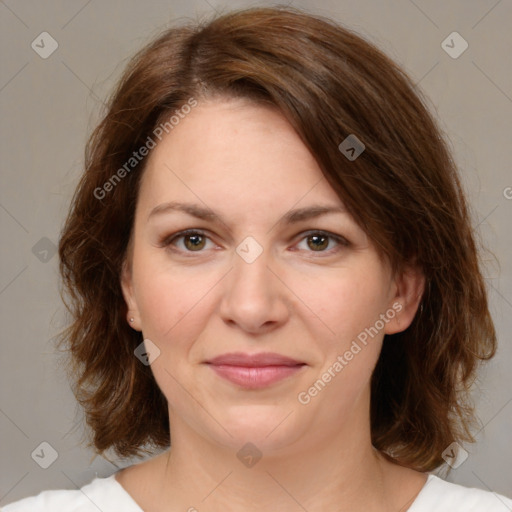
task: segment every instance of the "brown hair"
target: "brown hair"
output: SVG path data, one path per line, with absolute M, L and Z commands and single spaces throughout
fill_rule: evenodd
M 398 273 L 412 262 L 421 268 L 427 280 L 421 306 L 408 330 L 385 338 L 382 351 L 372 378 L 371 425 L 373 445 L 399 463 L 425 472 L 442 464 L 441 452 L 454 440 L 473 440 L 469 430 L 473 414 L 468 392 L 479 360 L 494 356 L 496 340 L 467 207 L 455 165 L 420 92 L 398 66 L 366 40 L 330 20 L 294 9 L 277 7 L 233 11 L 198 24 L 190 24 L 168 29 L 132 59 L 109 103 L 107 113 L 88 141 L 84 174 L 75 193 L 59 246 L 62 276 L 73 321 L 62 341 L 70 352 L 77 400 L 84 408 L 88 425 L 93 429 L 93 445 L 100 454 L 112 447 L 120 456 L 141 455 L 144 445 L 166 448 L 169 444 L 168 405 L 150 370 L 133 355 L 143 338 L 127 325 L 120 276 L 132 228 L 139 184 L 146 158 L 129 169 L 126 164 L 136 150 L 145 145 L 160 122 L 195 98 L 199 101 L 221 95 L 273 104 L 285 115 L 318 162 L 323 174 L 350 212 Z M 337 147 L 352 133 L 365 144 L 365 151 L 351 162 Z

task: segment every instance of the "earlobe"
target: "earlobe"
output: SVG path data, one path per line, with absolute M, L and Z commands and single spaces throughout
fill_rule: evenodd
M 421 269 L 417 267 L 406 267 L 395 280 L 396 288 L 396 292 L 391 301 L 396 314 L 393 319 L 386 323 L 385 334 L 394 334 L 406 330 L 412 322 L 415 316 L 422 298 L 425 286 L 425 277 Z M 399 303 L 400 307 L 394 306 Z
M 122 268 L 120 282 L 124 299 L 127 306 L 127 321 L 134 330 L 141 331 L 140 321 L 140 317 L 136 301 L 133 290 L 132 274 L 129 262 L 126 259 L 123 263 Z

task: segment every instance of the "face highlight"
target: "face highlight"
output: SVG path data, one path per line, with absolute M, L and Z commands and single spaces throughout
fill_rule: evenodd
M 345 428 L 368 424 L 369 382 L 380 352 L 383 335 L 406 329 L 414 315 L 419 280 L 396 279 L 325 179 L 317 163 L 285 118 L 276 110 L 242 101 L 216 100 L 200 104 L 156 146 L 149 159 L 141 182 L 130 252 L 122 282 L 132 326 L 158 347 L 160 354 L 150 367 L 169 403 L 171 431 L 186 428 L 215 443 L 236 448 L 249 441 L 268 453 L 326 440 Z M 229 378 L 210 363 L 217 358 L 234 353 L 253 356 L 273 354 L 299 364 L 272 382 L 272 370 L 267 370 L 268 384 L 258 370 L 225 369 Z M 320 379 L 326 384 L 306 404 L 297 399 Z M 366 328 L 378 331 L 357 351 L 353 343 Z M 263 380 L 263 386 L 244 386 L 236 382 L 253 378 Z M 335 364 L 341 355 L 346 363 L 341 370 Z

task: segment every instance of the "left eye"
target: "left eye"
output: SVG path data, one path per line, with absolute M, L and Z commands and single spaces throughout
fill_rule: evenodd
M 305 242 L 307 246 L 305 250 L 309 249 L 314 252 L 330 252 L 334 249 L 334 250 L 339 249 L 340 246 L 345 246 L 349 244 L 345 239 L 341 237 L 327 232 L 320 231 L 308 232 L 301 240 L 301 243 Z M 330 244 L 333 240 L 336 243 L 334 248 L 329 248 Z

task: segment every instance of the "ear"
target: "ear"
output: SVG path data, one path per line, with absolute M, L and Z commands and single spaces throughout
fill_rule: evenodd
M 142 331 L 141 327 L 140 316 L 134 292 L 131 263 L 127 257 L 122 266 L 120 282 L 124 299 L 127 306 L 127 321 L 132 328 L 138 331 Z
M 425 276 L 419 267 L 407 266 L 400 274 L 395 277 L 393 286 L 394 292 L 389 304 L 390 308 L 394 310 L 396 314 L 386 325 L 384 330 L 385 334 L 394 334 L 406 330 L 412 322 L 415 316 L 425 288 Z

